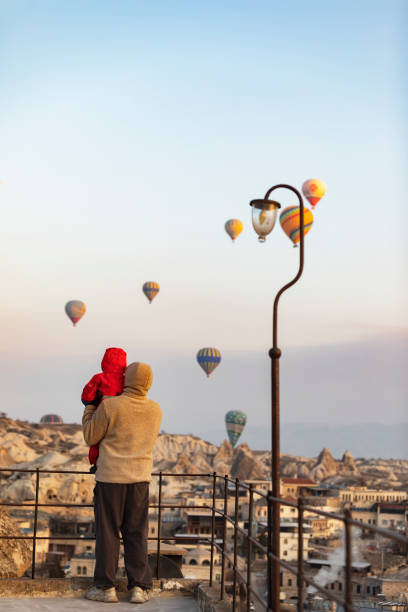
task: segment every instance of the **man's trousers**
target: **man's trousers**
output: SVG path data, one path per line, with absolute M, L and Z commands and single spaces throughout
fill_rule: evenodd
M 96 538 L 95 554 L 96 558 L 94 577 L 95 586 L 102 588 L 108 588 L 114 586 L 118 567 L 120 543 L 120 534 L 122 534 L 124 546 L 124 559 L 129 589 L 136 585 L 148 590 L 152 585 L 152 576 L 148 561 L 147 539 L 148 535 L 148 518 L 149 484 L 144 482 L 125 484 L 97 482 L 94 491 Z

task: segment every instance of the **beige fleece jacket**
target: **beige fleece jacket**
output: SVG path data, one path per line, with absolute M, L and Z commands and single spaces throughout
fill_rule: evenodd
M 120 483 L 149 482 L 151 478 L 152 464 L 152 451 L 159 432 L 162 415 L 160 406 L 146 396 L 153 379 L 152 371 L 149 365 L 141 363 L 132 363 L 127 368 L 125 375 L 124 391 L 120 396 L 104 398 L 101 404 L 97 407 L 90 405 L 85 407 L 82 422 L 84 441 L 89 445 L 99 444 L 99 456 L 97 462 L 96 480 L 101 482 Z

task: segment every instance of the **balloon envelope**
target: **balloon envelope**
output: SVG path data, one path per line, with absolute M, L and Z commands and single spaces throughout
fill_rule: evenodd
M 59 415 L 55 414 L 47 414 L 43 416 L 42 416 L 40 420 L 40 423 L 48 423 L 59 424 L 63 424 L 63 420 Z
M 280 223 L 282 228 L 289 238 L 291 239 L 295 246 L 300 240 L 300 208 L 297 206 L 292 206 L 284 209 L 280 215 Z M 308 209 L 304 207 L 304 235 L 306 235 L 311 229 L 313 222 L 313 213 Z
M 77 300 L 72 300 L 67 302 L 65 306 L 65 311 L 67 315 L 75 326 L 78 321 L 82 318 L 86 311 L 86 307 L 83 301 Z
M 158 293 L 160 289 L 160 287 L 158 283 L 153 281 L 149 281 L 144 283 L 143 287 L 143 291 L 149 301 L 149 303 L 151 303 Z
M 225 230 L 231 238 L 233 242 L 242 231 L 243 229 L 243 222 L 238 219 L 229 219 L 225 224 Z
M 196 357 L 197 361 L 208 377 L 219 364 L 221 361 L 221 354 L 219 350 L 215 348 L 211 347 L 207 347 L 199 350 Z
M 326 190 L 326 186 L 324 182 L 320 180 L 316 179 L 309 179 L 304 182 L 302 186 L 302 190 L 303 194 L 312 206 L 313 209 L 319 201 L 325 194 Z
M 225 416 L 225 420 L 227 433 L 232 446 L 234 447 L 240 436 L 246 424 L 247 418 L 246 414 L 241 411 L 228 411 Z

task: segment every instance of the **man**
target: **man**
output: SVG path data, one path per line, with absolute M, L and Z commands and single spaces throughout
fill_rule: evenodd
M 152 451 L 159 432 L 162 413 L 159 405 L 146 397 L 153 380 L 151 366 L 136 362 L 129 365 L 126 370 L 123 394 L 119 396 L 105 398 L 97 408 L 91 404 L 85 407 L 82 422 L 84 439 L 89 446 L 99 444 L 99 454 L 96 473 L 96 485 L 94 494 L 96 535 L 94 586 L 87 592 L 86 597 L 95 601 L 118 602 L 114 585 L 118 564 L 121 532 L 124 544 L 124 557 L 131 603 L 142 603 L 149 599 L 148 590 L 153 586 L 147 551 L 149 485 L 151 479 L 152 463 Z

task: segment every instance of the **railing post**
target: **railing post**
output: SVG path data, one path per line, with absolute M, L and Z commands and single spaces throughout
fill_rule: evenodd
M 237 530 L 238 524 L 239 496 L 239 478 L 235 478 L 235 496 L 234 519 L 234 541 L 233 564 L 234 564 L 233 571 L 233 601 L 232 612 L 236 612 L 236 593 L 237 579 L 238 547 L 238 528 Z
M 345 612 L 352 612 L 352 601 L 353 597 L 352 592 L 352 552 L 351 529 L 350 521 L 351 517 L 351 513 L 349 509 L 345 509 L 344 528 L 345 526 Z
M 158 580 L 160 577 L 160 548 L 161 540 L 160 542 L 161 534 L 161 517 L 162 495 L 162 470 L 159 473 L 159 481 L 158 512 L 158 516 L 157 535 L 158 537 L 157 542 L 157 546 L 156 557 L 157 555 L 156 564 L 156 576 Z
M 303 612 L 304 581 L 303 580 L 304 569 L 303 556 L 303 499 L 301 494 L 298 499 L 298 567 L 297 569 L 298 573 L 297 577 L 298 597 L 298 612 Z
M 251 590 L 251 575 L 252 553 L 252 540 L 251 542 L 252 534 L 253 506 L 253 484 L 250 482 L 249 497 L 248 527 L 247 542 L 248 546 L 247 553 L 247 580 L 246 591 L 247 595 L 246 606 L 246 611 L 250 612 Z
M 210 562 L 210 570 L 209 585 L 211 588 L 213 581 L 213 576 L 214 554 L 215 527 L 215 511 L 216 489 L 216 482 L 217 474 L 215 471 L 213 474 L 213 480 L 212 503 L 212 508 L 211 531 L 211 539 Z
M 38 516 L 38 508 L 39 486 L 39 469 L 37 466 L 36 471 L 36 478 L 35 501 L 34 518 L 33 531 L 33 535 L 32 558 L 32 573 L 31 578 L 34 579 L 35 577 L 36 547 L 37 526 Z
M 267 496 L 267 534 L 268 538 L 267 545 L 268 556 L 267 561 L 267 582 L 268 604 L 268 611 L 273 609 L 272 577 L 272 560 L 271 556 L 272 552 L 272 515 L 273 509 L 272 507 L 274 502 L 273 500 L 272 493 L 269 489 Z
M 224 600 L 225 588 L 225 556 L 226 544 L 227 518 L 226 520 L 228 509 L 228 475 L 224 475 L 224 498 L 223 521 L 223 530 L 222 553 L 221 581 L 220 596 L 220 600 Z

